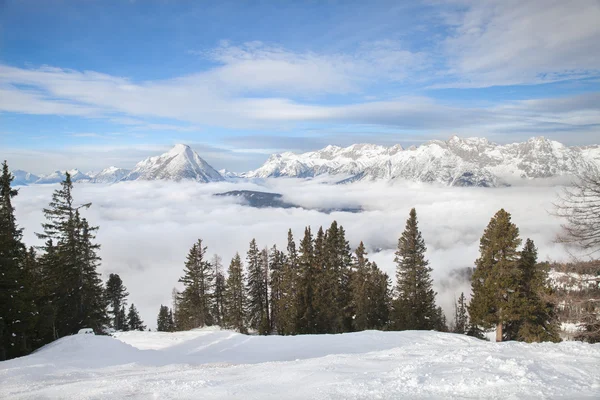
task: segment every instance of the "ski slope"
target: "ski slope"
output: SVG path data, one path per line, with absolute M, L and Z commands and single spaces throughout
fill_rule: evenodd
M 26 357 L 0 363 L 0 398 L 5 399 L 193 399 L 377 399 L 400 398 L 434 399 L 443 398 L 539 399 L 544 398 L 600 398 L 600 346 L 573 342 L 555 344 L 489 343 L 461 335 L 421 331 L 387 332 L 370 331 L 337 335 L 313 335 L 289 337 L 248 336 L 225 330 L 203 329 L 177 333 L 143 332 L 118 333 L 115 338 L 89 335 L 76 335 L 63 338 Z

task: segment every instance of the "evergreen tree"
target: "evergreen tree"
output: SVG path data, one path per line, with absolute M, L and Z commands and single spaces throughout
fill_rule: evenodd
M 433 326 L 434 324 L 434 330 L 441 332 L 448 332 L 447 320 L 442 308 L 438 306 L 436 309 Z
M 108 280 L 107 280 L 105 293 L 109 304 L 109 313 L 112 318 L 112 327 L 116 330 L 120 330 L 124 322 L 120 320 L 120 311 L 122 306 L 126 305 L 126 298 L 129 294 L 119 275 L 111 273 Z
M 371 271 L 369 277 L 369 295 L 368 295 L 370 302 L 368 320 L 369 329 L 383 330 L 389 327 L 390 319 L 390 307 L 391 305 L 390 284 L 389 276 L 380 270 L 375 262 L 371 262 Z
M 298 256 L 296 246 L 291 229 L 288 230 L 287 251 L 287 255 L 285 259 L 283 270 L 283 276 L 281 284 L 281 304 L 278 310 L 278 326 L 281 334 L 288 335 L 292 335 L 298 333 L 298 301 L 299 297 L 298 293 L 300 281 L 298 262 Z
M 355 252 L 355 258 L 351 283 L 352 293 L 352 304 L 354 311 L 354 316 L 353 327 L 355 331 L 363 331 L 371 328 L 369 318 L 371 311 L 371 290 L 370 286 L 372 282 L 370 278 L 371 270 L 370 264 L 366 256 L 367 254 L 362 240 Z
M 503 341 L 503 326 L 519 319 L 514 312 L 513 304 L 518 278 L 518 263 L 519 255 L 517 249 L 521 242 L 518 228 L 512 223 L 510 214 L 501 208 L 493 217 L 485 230 L 480 242 L 480 257 L 475 261 L 476 266 L 472 278 L 472 297 L 468 309 L 472 323 L 487 329 L 496 326 L 496 341 Z
M 560 341 L 558 321 L 556 316 L 555 305 L 552 299 L 552 290 L 548 284 L 548 264 L 537 264 L 537 250 L 532 240 L 528 239 L 519 255 L 518 268 L 518 283 L 516 287 L 516 292 L 510 299 L 511 314 L 519 319 L 508 324 L 505 335 L 507 340 L 516 340 L 528 342 L 534 342 L 551 341 L 556 342 Z
M 171 328 L 169 321 L 169 308 L 166 306 L 161 305 L 159 311 L 157 319 L 157 331 L 162 332 L 169 332 Z
M 200 238 L 191 248 L 187 257 L 184 270 L 184 274 L 179 281 L 184 284 L 184 289 L 179 298 L 178 309 L 182 319 L 180 328 L 185 330 L 213 324 L 210 312 L 210 307 L 212 300 L 212 293 L 214 282 L 214 272 L 210 263 L 205 260 L 206 249 Z
M 269 285 L 271 289 L 270 295 L 271 315 L 270 319 L 271 323 L 271 327 L 270 330 L 275 332 L 280 335 L 284 335 L 285 331 L 281 318 L 285 314 L 284 291 L 284 271 L 286 262 L 284 253 L 278 250 L 276 246 L 274 245 L 271 250 L 269 257 L 269 262 L 270 278 Z
M 17 226 L 11 199 L 19 193 L 10 186 L 14 178 L 9 171 L 6 161 L 3 162 L 0 180 L 0 361 L 26 354 L 32 350 L 31 336 L 33 328 L 36 322 L 37 312 L 33 298 L 33 283 L 28 278 L 24 265 L 26 254 L 26 250 L 22 240 L 22 230 Z
M 455 315 L 453 327 L 453 332 L 455 333 L 466 334 L 469 327 L 469 322 L 468 318 L 466 300 L 463 292 L 462 291 L 455 305 Z
M 312 234 L 310 227 L 306 227 L 304 236 L 300 244 L 298 262 L 300 274 L 300 279 L 298 291 L 298 333 L 307 334 L 312 334 L 317 333 L 317 318 L 315 306 L 315 292 L 316 278 L 315 280 L 316 270 L 314 260 L 314 251 Z
M 127 322 L 129 330 L 133 330 L 142 331 L 146 330 L 146 326 L 144 325 L 134 304 L 132 303 L 129 309 L 127 317 Z
M 416 210 L 412 208 L 405 229 L 398 242 L 395 260 L 397 267 L 396 275 L 397 281 L 397 298 L 395 306 L 395 323 L 396 329 L 428 330 L 435 329 L 438 322 L 439 313 L 436 309 L 435 300 L 435 293 L 432 287 L 431 270 L 425 257 L 426 246 L 418 227 Z
M 168 332 L 172 332 L 176 331 L 176 326 L 174 321 L 174 317 L 172 309 L 169 309 L 168 312 L 167 326 L 167 330 Z
M 255 239 L 252 239 L 247 254 L 247 263 L 248 279 L 247 284 L 248 306 L 248 311 L 247 315 L 249 327 L 256 330 L 261 334 L 268 334 L 269 332 L 267 286 L 265 282 L 265 269 L 269 267 L 264 263 L 264 256 L 257 246 Z
M 79 216 L 79 209 L 83 207 L 90 208 L 91 202 L 75 208 L 72 193 L 73 186 L 68 172 L 66 178 L 61 184 L 61 188 L 54 192 L 49 207 L 43 210 L 47 222 L 42 224 L 44 232 L 36 235 L 47 242 L 43 247 L 46 258 L 44 271 L 47 275 L 44 279 L 53 309 L 53 330 L 54 338 L 75 333 L 81 328 L 90 327 L 101 333 L 109 320 L 105 310 L 107 306 L 101 280 L 96 270 L 100 260 L 96 253 L 100 246 L 92 242 L 97 227 L 90 226 L 85 218 Z
M 225 316 L 224 321 L 227 328 L 234 329 L 241 333 L 247 333 L 247 328 L 245 323 L 246 319 L 247 302 L 244 283 L 244 274 L 241 259 L 238 252 L 231 262 L 228 271 L 228 275 L 225 288 Z
M 119 313 L 119 317 L 120 325 L 118 330 L 121 331 L 127 331 L 131 330 L 128 319 L 128 315 L 126 312 L 124 304 L 120 309 Z
M 225 277 L 223 272 L 223 268 L 221 260 L 221 257 L 215 254 L 213 258 L 212 267 L 213 265 L 215 281 L 213 299 L 213 305 L 212 310 L 213 322 L 217 325 L 222 326 L 223 323 L 224 309 Z

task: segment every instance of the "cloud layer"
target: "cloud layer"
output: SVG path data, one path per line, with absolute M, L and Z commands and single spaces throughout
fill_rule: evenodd
M 97 240 L 101 244 L 102 272 L 104 280 L 110 272 L 120 274 L 131 294 L 130 299 L 140 310 L 145 321 L 152 327 L 160 304 L 170 304 L 171 289 L 177 285 L 189 247 L 199 238 L 203 238 L 210 254 L 220 253 L 226 265 L 237 250 L 244 256 L 250 240 L 255 237 L 259 245 L 285 247 L 287 229 L 291 227 L 298 241 L 305 225 L 328 226 L 334 219 L 343 225 L 353 248 L 362 240 L 368 248 L 370 258 L 394 278 L 393 253 L 411 207 L 416 207 L 422 231 L 428 247 L 427 256 L 430 260 L 439 302 L 450 315 L 453 299 L 462 291 L 469 292 L 469 285 L 456 276 L 463 268 L 472 266 L 478 254 L 479 238 L 492 215 L 502 206 L 511 212 L 523 238 L 531 237 L 539 248 L 540 260 L 568 258 L 565 249 L 553 243 L 561 222 L 547 213 L 558 189 L 553 187 L 539 187 L 490 189 L 437 187 L 423 184 L 389 185 L 373 183 L 344 186 L 323 184 L 318 181 L 305 181 L 293 179 L 266 180 L 264 188 L 251 183 L 239 184 L 226 183 L 212 184 L 157 182 L 128 182 L 109 186 L 77 184 L 74 193 L 76 201 L 82 203 L 92 201 L 93 205 L 86 215 L 91 222 L 100 226 Z M 298 209 L 253 209 L 235 203 L 234 199 L 212 197 L 213 193 L 242 188 L 282 192 L 287 200 L 308 207 L 349 206 L 362 205 L 366 211 L 360 214 L 342 213 L 324 214 L 314 211 Z M 15 203 L 18 222 L 25 229 L 25 240 L 28 245 L 39 244 L 33 232 L 39 231 L 42 218 L 41 208 L 47 206 L 55 186 L 39 186 L 22 187 Z

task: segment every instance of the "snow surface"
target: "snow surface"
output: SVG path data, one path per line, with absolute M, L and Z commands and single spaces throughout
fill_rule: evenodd
M 483 398 L 512 399 L 567 398 L 574 399 L 600 397 L 600 346 L 574 342 L 555 344 L 491 343 L 456 334 L 417 331 L 395 332 L 370 331 L 337 335 L 313 335 L 289 337 L 271 336 L 248 336 L 225 330 L 205 329 L 179 333 L 139 332 L 118 333 L 116 338 L 90 335 L 76 335 L 60 339 L 29 356 L 0 363 L 0 399 L 74 398 L 81 399 L 188 399 L 192 398 L 213 399 L 292 399 Z
M 461 138 L 454 136 L 447 141 L 434 140 L 417 147 L 412 147 L 406 150 L 398 145 L 390 147 L 362 144 L 346 147 L 328 146 L 321 150 L 298 154 L 288 152 L 272 155 L 260 168 L 243 174 L 249 178 L 260 178 L 284 176 L 306 178 L 324 174 L 351 176 L 341 182 L 347 183 L 363 180 L 384 180 L 388 181 L 403 180 L 440 183 L 451 186 L 478 186 L 493 187 L 519 183 L 524 180 L 539 178 L 566 177 L 600 166 L 600 146 L 582 147 L 568 147 L 558 142 L 541 137 L 532 138 L 526 142 L 500 145 L 491 142 L 484 138 Z

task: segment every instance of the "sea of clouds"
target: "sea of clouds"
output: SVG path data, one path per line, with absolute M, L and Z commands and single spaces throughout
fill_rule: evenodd
M 544 185 L 498 188 L 456 188 L 417 183 L 359 183 L 348 185 L 332 185 L 322 180 L 308 180 L 279 178 L 255 182 L 230 182 L 203 184 L 193 182 L 137 181 L 107 185 L 80 183 L 75 184 L 74 197 L 77 204 L 93 202 L 92 208 L 83 212 L 91 224 L 100 226 L 96 240 L 101 246 L 102 264 L 100 270 L 104 281 L 110 272 L 119 274 L 130 292 L 129 301 L 135 303 L 147 325 L 154 328 L 159 305 L 171 305 L 171 292 L 178 284 L 189 248 L 200 238 L 208 248 L 208 255 L 220 254 L 225 268 L 238 250 L 244 259 L 251 238 L 256 238 L 260 247 L 276 245 L 285 250 L 288 228 L 292 230 L 298 242 L 302 237 L 305 226 L 310 225 L 315 233 L 319 226 L 328 227 L 334 219 L 345 228 L 350 245 L 355 248 L 362 239 L 369 252 L 369 257 L 393 278 L 395 273 L 394 252 L 411 208 L 416 208 L 422 233 L 428 247 L 427 256 L 433 269 L 434 286 L 438 293 L 438 302 L 450 317 L 453 312 L 453 302 L 463 290 L 468 296 L 470 285 L 461 274 L 466 267 L 472 267 L 478 255 L 479 240 L 491 217 L 502 207 L 510 212 L 521 233 L 522 238 L 532 238 L 539 249 L 539 260 L 569 260 L 565 247 L 554 242 L 562 221 L 551 214 L 561 187 Z M 48 205 L 52 193 L 59 185 L 33 185 L 21 188 L 14 202 L 19 225 L 25 229 L 24 238 L 27 245 L 41 245 L 34 232 L 41 232 L 42 209 Z M 243 189 L 276 192 L 284 195 L 284 200 L 306 208 L 277 209 L 273 208 L 258 209 L 245 206 L 238 199 L 230 197 L 214 197 L 215 193 Z M 362 213 L 335 212 L 326 214 L 309 208 L 358 207 L 364 208 Z

